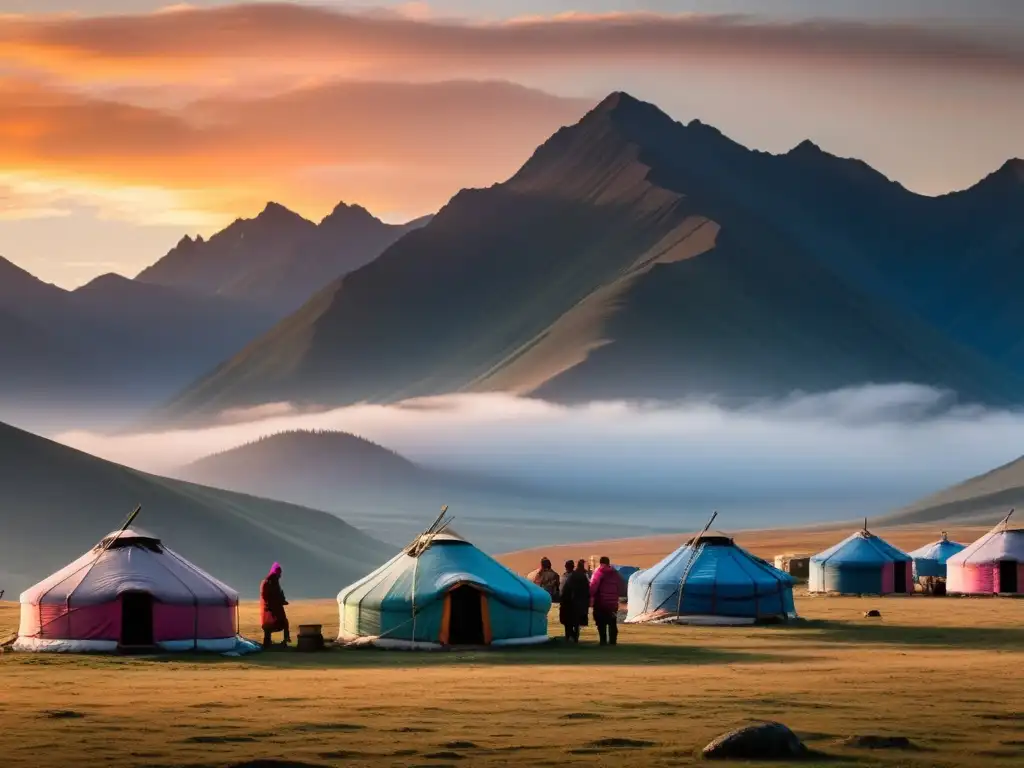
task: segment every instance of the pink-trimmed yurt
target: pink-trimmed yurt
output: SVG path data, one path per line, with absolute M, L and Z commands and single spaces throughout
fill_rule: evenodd
M 236 647 L 238 594 L 166 546 L 157 538 L 132 529 L 109 534 L 91 550 L 61 570 L 22 593 L 20 630 L 13 649 L 23 651 L 107 652 L 127 648 L 158 648 L 171 651 L 201 650 L 227 652 Z
M 1011 528 L 1008 524 L 1008 517 L 992 530 L 957 554 L 947 559 L 947 592 L 959 594 L 1024 594 L 1024 528 Z

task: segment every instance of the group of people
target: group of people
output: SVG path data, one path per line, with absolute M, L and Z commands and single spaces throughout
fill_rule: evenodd
M 581 626 L 588 626 L 591 606 L 601 645 L 616 645 L 618 636 L 617 617 L 622 578 L 607 557 L 601 557 L 598 569 L 591 571 L 583 558 L 576 562 L 569 560 L 564 563 L 565 572 L 560 575 L 554 571 L 548 558 L 542 558 L 539 569 L 532 574 L 532 581 L 550 594 L 554 603 L 559 603 L 559 619 L 564 628 L 566 641 L 579 644 Z M 260 586 L 261 625 L 264 633 L 263 648 L 271 648 L 272 633 L 284 632 L 283 646 L 290 644 L 290 629 L 285 607 L 288 603 L 281 586 L 282 566 L 275 562 Z
M 585 560 L 566 561 L 561 575 L 554 571 L 549 558 L 542 558 L 539 569 L 532 574 L 532 581 L 551 595 L 552 601 L 559 604 L 559 619 L 564 628 L 566 641 L 575 643 L 579 642 L 581 627 L 588 626 L 591 605 L 600 645 L 616 645 L 618 634 L 617 619 L 622 582 L 622 578 L 618 571 L 612 566 L 608 557 L 600 557 L 598 569 L 590 571 Z

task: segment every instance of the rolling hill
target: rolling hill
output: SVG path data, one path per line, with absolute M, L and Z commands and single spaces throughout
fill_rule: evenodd
M 879 519 L 879 524 L 902 524 L 942 522 L 993 524 L 999 521 L 1011 507 L 1024 511 L 1024 456 L 997 468 L 937 492 Z M 1017 512 L 1014 517 L 1024 517 L 1021 513 Z
M 934 199 L 914 195 L 860 162 L 833 157 L 806 141 L 784 156 L 750 151 L 698 121 L 682 125 L 652 106 L 618 92 L 544 143 L 510 180 L 487 189 L 461 191 L 426 226 L 403 237 L 372 262 L 327 286 L 291 316 L 173 399 L 156 417 L 169 423 L 198 422 L 223 409 L 286 401 L 315 406 L 381 401 L 457 391 L 511 391 L 566 402 L 605 398 L 676 398 L 705 395 L 743 400 L 872 383 L 914 382 L 956 391 L 962 399 L 993 404 L 1019 403 L 1024 389 L 1017 355 L 1024 319 L 1010 289 L 1024 238 L 1015 161 L 969 191 Z M 986 290 L 1004 280 L 995 305 Z
M 436 481 L 431 473 L 391 450 L 354 435 L 335 431 L 290 431 L 274 434 L 235 448 L 205 457 L 184 467 L 174 474 L 184 480 L 257 495 L 298 501 L 321 509 L 342 494 L 351 494 L 356 491 L 384 486 L 392 490 Z
M 274 560 L 284 565 L 286 592 L 292 597 L 329 597 L 341 587 L 375 568 L 396 551 L 326 512 L 145 474 L 94 457 L 0 423 L 0 588 L 13 596 L 83 553 L 119 524 L 137 503 L 143 506 L 138 525 L 165 539 L 170 546 L 251 598 Z
M 578 495 L 556 494 L 512 481 L 470 473 L 436 469 L 413 462 L 387 448 L 351 434 L 334 431 L 290 431 L 276 434 L 200 459 L 171 473 L 175 478 L 329 511 L 395 545 L 405 544 L 442 505 L 449 505 L 461 532 L 489 551 L 575 539 L 584 531 L 614 537 L 653 533 L 666 528 L 622 519 L 621 498 L 610 501 L 582 487 Z
M 188 290 L 199 294 L 225 297 L 259 306 L 282 318 L 297 309 L 315 293 L 333 280 L 368 263 L 405 234 L 426 224 L 430 217 L 420 218 L 402 225 L 385 224 L 360 206 L 340 204 L 318 225 L 271 201 L 255 219 L 239 219 L 208 239 L 186 237 L 164 257 L 138 275 L 136 281 Z

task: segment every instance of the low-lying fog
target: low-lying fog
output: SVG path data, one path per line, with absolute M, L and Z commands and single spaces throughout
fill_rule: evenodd
M 879 514 L 1021 455 L 1024 442 L 1024 414 L 955 406 L 944 393 L 912 384 L 843 390 L 821 395 L 801 396 L 732 409 L 708 401 L 658 405 L 605 402 L 569 407 L 499 394 L 443 396 L 389 405 L 361 405 L 316 413 L 299 413 L 284 403 L 227 416 L 234 421 L 197 430 L 114 436 L 78 431 L 57 435 L 59 442 L 152 473 L 167 474 L 196 459 L 279 431 L 295 429 L 338 429 L 366 437 L 429 467 L 482 473 L 527 485 L 557 498 L 591 498 L 604 521 L 624 524 L 621 502 L 630 501 L 628 524 L 662 530 L 688 526 L 714 507 L 724 512 L 723 527 L 768 525 Z

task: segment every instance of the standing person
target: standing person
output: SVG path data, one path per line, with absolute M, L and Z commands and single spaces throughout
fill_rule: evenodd
M 540 569 L 534 572 L 532 579 L 533 583 L 545 590 L 550 594 L 553 602 L 559 602 L 559 594 L 560 576 L 552 569 L 551 562 L 547 557 L 541 559 L 540 565 Z
M 272 566 L 266 578 L 260 584 L 260 595 L 261 621 L 264 634 L 263 647 L 268 649 L 271 645 L 271 635 L 276 632 L 283 631 L 284 635 L 282 646 L 287 646 L 290 642 L 290 629 L 284 606 L 289 604 L 285 597 L 280 582 L 282 571 L 280 564 L 275 562 Z
M 592 576 L 592 571 L 587 565 L 586 560 L 581 558 L 577 562 L 576 568 L 581 571 L 585 574 L 588 581 L 588 583 Z
M 593 600 L 593 612 L 599 635 L 600 645 L 616 645 L 618 632 L 617 625 L 617 615 L 619 602 L 621 577 L 616 569 L 612 568 L 609 557 L 601 556 L 599 567 L 594 573 L 589 585 L 589 593 Z
M 566 640 L 579 644 L 580 628 L 588 624 L 588 615 L 590 600 L 589 588 L 584 567 L 577 567 L 570 559 L 565 564 L 565 573 L 561 576 L 560 593 L 559 619 L 565 629 Z

